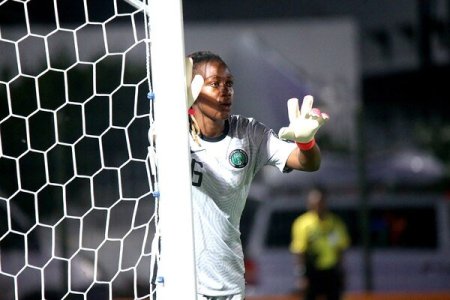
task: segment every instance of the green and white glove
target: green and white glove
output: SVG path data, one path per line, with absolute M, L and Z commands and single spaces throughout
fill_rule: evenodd
M 192 106 L 195 101 L 200 93 L 202 87 L 204 83 L 204 80 L 202 76 L 198 74 L 194 76 L 193 80 L 192 78 L 193 72 L 193 62 L 192 58 L 186 58 L 185 60 L 186 72 L 186 81 L 187 91 L 188 105 L 188 109 Z
M 283 139 L 294 141 L 296 142 L 300 149 L 305 150 L 311 149 L 315 143 L 314 137 L 319 128 L 330 118 L 326 113 L 321 113 L 319 109 L 313 107 L 313 97 L 309 95 L 304 97 L 300 111 L 299 109 L 298 98 L 290 98 L 287 103 L 289 119 L 290 123 L 288 127 L 281 128 L 279 132 L 279 137 Z

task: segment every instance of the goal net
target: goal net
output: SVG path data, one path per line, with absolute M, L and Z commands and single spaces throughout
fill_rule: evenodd
M 98 1 L 90 0 L 0 0 L 0 292 L 3 299 L 155 299 L 155 269 L 160 257 L 159 205 L 164 183 L 158 180 L 159 169 L 170 168 L 165 157 L 160 158 L 154 140 L 155 100 L 152 80 L 158 73 L 151 70 L 150 58 L 161 53 L 151 51 L 148 12 L 148 7 L 119 0 Z M 184 66 L 184 50 L 178 51 L 180 75 L 181 99 L 185 99 Z M 161 285 L 171 286 L 170 276 L 159 278 Z M 166 148 L 172 145 L 165 143 L 164 134 L 159 133 L 158 142 Z M 180 107 L 180 111 L 187 119 L 185 105 Z M 178 136 L 184 137 L 182 126 Z M 181 147 L 188 147 L 181 138 Z M 162 119 L 160 128 L 167 127 Z M 190 178 L 181 170 L 188 183 Z M 160 107 L 160 114 L 168 113 Z

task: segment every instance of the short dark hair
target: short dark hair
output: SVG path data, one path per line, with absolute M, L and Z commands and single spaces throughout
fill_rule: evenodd
M 323 185 L 319 184 L 314 184 L 316 185 L 311 186 L 310 190 L 312 191 L 316 191 L 320 192 L 325 195 L 328 191 L 327 190 Z
M 194 73 L 198 73 L 196 68 L 200 65 L 204 63 L 212 62 L 213 61 L 218 62 L 224 65 L 228 68 L 228 66 L 222 58 L 217 54 L 213 52 L 209 51 L 197 51 L 188 55 L 188 57 L 192 58 L 193 62 L 193 69 Z
M 328 196 L 328 192 L 326 188 L 324 186 L 320 185 L 316 185 L 312 186 L 310 190 L 309 191 L 309 192 L 313 192 L 314 191 L 318 192 L 323 196 L 321 197 L 326 198 Z

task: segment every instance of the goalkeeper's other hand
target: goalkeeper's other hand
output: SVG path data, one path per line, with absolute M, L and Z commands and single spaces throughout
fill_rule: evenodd
M 299 143 L 308 143 L 312 141 L 317 131 L 330 117 L 325 113 L 321 113 L 319 109 L 313 108 L 313 97 L 309 95 L 305 96 L 300 111 L 299 109 L 298 98 L 290 98 L 287 103 L 289 119 L 290 123 L 288 127 L 281 128 L 279 132 L 279 137 Z
M 192 106 L 195 101 L 200 93 L 202 87 L 204 83 L 204 80 L 202 76 L 198 74 L 194 76 L 193 80 L 192 78 L 193 72 L 193 62 L 192 58 L 187 58 L 185 59 L 186 71 L 186 81 L 187 91 L 188 105 L 188 109 Z

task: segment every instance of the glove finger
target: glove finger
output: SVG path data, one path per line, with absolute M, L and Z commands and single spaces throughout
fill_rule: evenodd
M 325 113 L 321 113 L 321 124 L 323 124 L 329 120 L 329 115 Z
M 287 101 L 288 110 L 288 114 L 290 123 L 294 122 L 300 115 L 298 100 L 297 98 L 292 98 Z
M 308 95 L 304 97 L 300 112 L 300 117 L 306 118 L 305 117 L 311 112 L 313 104 L 313 97 L 310 95 Z
M 193 59 L 189 57 L 185 59 L 186 77 L 186 82 L 187 86 L 190 86 L 192 80 L 193 66 Z
M 190 90 L 192 101 L 192 103 L 188 106 L 190 107 L 197 98 L 201 91 L 204 81 L 203 77 L 200 75 L 198 74 L 194 76 L 194 77 L 191 84 Z
M 294 139 L 295 137 L 295 135 L 289 127 L 282 127 L 279 131 L 278 136 L 283 139 L 290 140 Z
M 328 114 L 324 113 L 322 113 L 317 117 L 317 121 L 319 125 L 319 127 L 323 125 L 324 123 L 328 121 L 329 117 Z
M 312 108 L 310 114 L 314 117 L 321 117 L 321 113 L 320 109 L 316 108 Z

